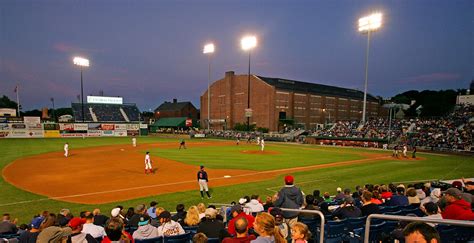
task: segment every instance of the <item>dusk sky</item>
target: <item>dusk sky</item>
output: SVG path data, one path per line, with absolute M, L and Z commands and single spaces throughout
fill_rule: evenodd
M 234 71 L 238 74 L 247 74 L 248 54 L 240 49 L 240 39 L 246 34 L 255 34 L 258 39 L 258 46 L 252 52 L 251 74 L 310 82 L 364 90 L 366 37 L 357 31 L 357 19 L 375 11 L 383 12 L 383 27 L 371 36 L 369 64 L 369 93 L 387 98 L 404 91 L 430 89 L 434 90 L 467 88 L 474 77 L 474 0 L 430 0 L 370 1 L 360 0 L 334 1 L 270 0 L 232 0 L 144 1 L 64 0 L 52 1 L 0 0 L 0 94 L 16 100 L 14 87 L 20 85 L 20 102 L 25 110 L 51 106 L 50 98 L 54 97 L 56 107 L 70 107 L 80 92 L 80 70 L 71 60 L 78 55 L 90 59 L 90 67 L 84 70 L 84 93 L 97 95 L 101 89 L 106 96 L 122 96 L 125 103 L 136 103 L 141 110 L 154 109 L 164 101 L 176 98 L 181 101 L 190 101 L 199 108 L 199 98 L 207 88 L 208 72 L 208 59 L 202 52 L 203 45 L 211 41 L 217 46 L 212 59 L 212 80 L 221 79 L 226 71 Z

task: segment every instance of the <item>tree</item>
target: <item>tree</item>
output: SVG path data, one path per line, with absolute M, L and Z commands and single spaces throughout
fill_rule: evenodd
M 17 107 L 17 103 L 9 99 L 7 96 L 3 95 L 0 99 L 0 108 L 9 108 L 16 109 Z

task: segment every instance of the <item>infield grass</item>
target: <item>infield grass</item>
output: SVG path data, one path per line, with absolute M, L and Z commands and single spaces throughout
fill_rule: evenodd
M 435 179 L 453 179 L 463 177 L 474 177 L 474 157 L 451 155 L 439 155 L 418 153 L 424 160 L 404 160 L 390 159 L 368 164 L 361 164 L 332 167 L 294 173 L 296 185 L 300 187 L 307 194 L 316 189 L 334 194 L 336 187 L 349 188 L 353 189 L 356 185 L 388 183 L 396 181 L 405 181 Z M 267 143 L 265 150 L 277 153 L 265 155 L 240 153 L 244 150 L 259 150 L 256 145 L 197 147 L 193 148 L 192 140 L 188 140 L 188 149 L 182 152 L 177 149 L 157 148 L 153 154 L 185 163 L 198 165 L 204 162 L 207 167 L 214 168 L 249 169 L 260 171 L 320 164 L 365 158 L 361 153 L 381 153 L 378 151 L 354 148 L 328 147 L 276 143 Z M 198 190 L 177 193 L 173 193 L 99 205 L 84 205 L 52 200 L 42 196 L 19 189 L 5 182 L 2 177 L 0 181 L 0 213 L 9 213 L 15 218 L 24 223 L 28 222 L 33 215 L 45 210 L 56 213 L 63 208 L 69 208 L 76 216 L 81 211 L 99 208 L 108 215 L 111 209 L 119 204 L 125 207 L 133 207 L 141 203 L 147 204 L 153 200 L 158 201 L 159 205 L 173 212 L 177 203 L 183 203 L 188 207 L 201 202 Z M 61 151 L 65 141 L 69 142 L 71 150 L 75 148 L 122 144 L 130 144 L 131 138 L 76 138 L 74 139 L 0 139 L 0 168 L 4 168 L 8 164 L 21 157 L 48 152 Z M 283 183 L 282 176 L 263 181 L 223 187 L 212 187 L 212 175 L 210 175 L 210 184 L 213 197 L 210 201 L 205 198 L 204 203 L 227 203 L 237 200 L 245 195 L 258 194 L 263 198 L 279 190 Z M 153 137 L 140 137 L 137 142 L 142 143 L 178 142 L 180 139 L 169 139 Z M 41 161 L 37 161 L 33 166 L 41 166 Z M 91 174 L 95 170 L 91 165 Z M 391 152 L 385 152 L 388 156 Z

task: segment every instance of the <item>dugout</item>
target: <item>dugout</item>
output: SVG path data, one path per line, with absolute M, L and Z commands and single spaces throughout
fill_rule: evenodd
M 155 133 L 159 130 L 164 128 L 179 129 L 187 129 L 191 127 L 197 127 L 198 123 L 196 119 L 192 119 L 185 117 L 173 117 L 171 118 L 161 118 L 156 121 L 151 125 L 150 126 L 150 132 Z

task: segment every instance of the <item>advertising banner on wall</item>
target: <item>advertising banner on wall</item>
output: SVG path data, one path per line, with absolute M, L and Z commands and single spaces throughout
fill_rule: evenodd
M 125 124 L 115 124 L 115 130 L 127 130 L 127 125 Z
M 17 129 L 22 130 L 26 129 L 26 125 L 24 124 L 18 123 L 20 124 L 11 124 L 11 129 Z
M 23 116 L 24 123 L 27 124 L 40 124 L 41 122 L 40 117 L 31 117 L 25 116 L 24 118 Z
M 122 137 L 126 137 L 127 135 L 127 130 L 115 130 L 114 132 L 114 136 Z
M 115 127 L 114 124 L 101 124 L 101 130 L 109 130 L 113 131 Z
M 27 129 L 32 130 L 43 130 L 43 128 L 42 124 L 38 124 L 40 123 L 36 124 L 26 124 Z
M 47 123 L 43 124 L 44 131 L 45 130 L 59 130 L 60 128 L 59 129 L 59 124 Z
M 148 124 L 140 124 L 140 129 L 148 129 Z
M 59 138 L 60 136 L 59 130 L 45 130 L 44 133 L 44 137 L 47 138 Z
M 44 131 L 42 130 L 28 130 L 27 132 L 27 136 L 31 138 L 40 138 L 44 137 Z
M 114 131 L 110 130 L 102 130 L 104 131 L 100 131 L 102 132 L 102 136 L 114 136 Z
M 88 129 L 88 124 L 80 123 L 75 123 L 74 126 L 74 131 L 87 131 Z
M 139 131 L 137 130 L 127 130 L 127 136 L 138 136 L 139 135 Z
M 65 131 L 73 131 L 74 129 L 74 124 L 68 123 L 62 123 L 58 124 L 60 125 L 60 130 Z
M 0 130 L 10 130 L 10 126 L 9 128 L 8 124 L 0 124 Z
M 139 130 L 139 124 L 126 124 L 126 129 L 129 130 Z
M 90 137 L 100 137 L 102 134 L 103 133 L 99 130 L 88 130 L 87 136 Z
M 8 130 L 0 130 L 0 138 L 4 138 L 9 136 L 9 132 L 11 131 Z
M 91 130 L 100 130 L 101 128 L 101 124 L 97 123 L 89 123 L 88 125 L 88 129 Z
M 27 132 L 29 131 L 25 130 L 20 130 L 17 129 L 10 131 L 9 137 L 18 138 L 24 138 L 28 137 Z

